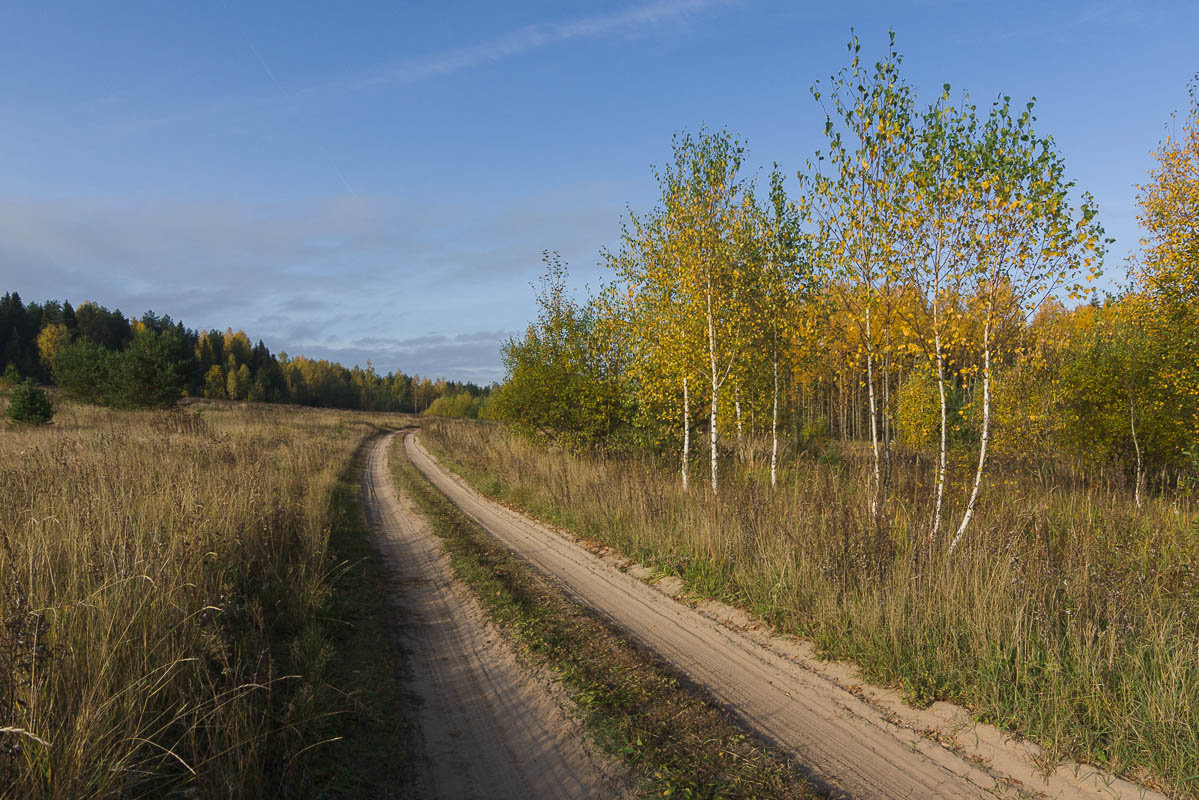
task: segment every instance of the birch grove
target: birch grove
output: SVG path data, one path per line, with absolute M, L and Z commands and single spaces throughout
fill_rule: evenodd
M 1195 320 L 1192 213 L 1197 155 L 1194 111 L 1182 135 L 1166 141 L 1141 200 L 1152 244 L 1127 293 L 1070 308 L 1066 304 L 1086 300 L 1107 249 L 1094 201 L 1074 186 L 1056 141 L 1036 129 L 1033 101 L 1018 105 L 1004 95 L 982 109 L 946 84 L 920 112 L 893 45 L 877 63 L 865 62 L 855 37 L 846 68 L 812 90 L 826 114 L 825 145 L 793 179 L 776 165 L 768 174 L 751 174 L 745 144 L 724 130 L 677 134 L 667 164 L 654 172 L 660 195 L 653 209 L 628 215 L 617 250 L 604 256 L 614 282 L 602 292 L 603 302 L 569 311 L 574 327 L 601 326 L 609 353 L 595 383 L 622 399 L 597 406 L 625 416 L 605 426 L 677 465 L 681 489 L 696 493 L 692 472 L 702 461 L 708 475 L 702 496 L 720 496 L 722 467 L 734 450 L 739 471 L 778 488 L 798 459 L 812 459 L 863 477 L 854 495 L 880 544 L 888 547 L 896 502 L 920 506 L 923 544 L 951 554 L 965 543 L 985 501 L 992 463 L 1127 474 L 1130 499 L 1140 508 L 1149 492 L 1181 486 L 1191 453 L 1199 452 L 1199 381 L 1194 380 Z M 897 463 L 904 466 L 905 486 L 891 485 Z

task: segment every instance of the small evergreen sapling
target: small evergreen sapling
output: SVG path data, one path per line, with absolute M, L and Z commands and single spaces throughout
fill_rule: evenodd
M 53 409 L 50 402 L 42 388 L 31 379 L 27 379 L 13 390 L 7 411 L 8 419 L 15 424 L 46 424 L 52 419 Z
M 0 378 L 0 386 L 5 387 L 16 387 L 21 381 L 20 374 L 15 364 L 9 363 Z

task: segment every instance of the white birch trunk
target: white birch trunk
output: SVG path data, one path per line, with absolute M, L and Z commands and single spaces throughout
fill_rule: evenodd
M 983 420 L 980 444 L 980 454 L 970 497 L 958 529 L 949 547 L 950 554 L 957 548 L 971 521 L 975 511 L 985 464 L 990 433 L 990 394 L 991 360 L 990 335 L 991 329 L 991 314 L 990 309 L 984 327 L 983 411 Z
M 779 451 L 778 428 L 779 388 L 779 374 L 778 353 L 776 348 L 773 354 L 773 390 L 771 432 L 772 440 L 771 463 L 771 485 L 772 489 L 776 487 L 777 481 L 778 449 Z
M 707 316 L 709 355 L 711 376 L 711 408 L 710 431 L 710 453 L 711 487 L 714 495 L 718 494 L 718 435 L 717 422 L 719 385 L 714 342 L 715 333 L 712 306 L 712 296 L 711 281 L 709 277 L 707 292 Z
M 1142 485 L 1143 465 L 1142 454 L 1137 434 L 1135 416 L 1135 408 L 1132 397 L 1130 392 L 1129 400 L 1130 414 L 1130 428 L 1136 456 L 1136 468 L 1134 488 L 1134 497 L 1136 505 L 1139 510 L 1142 506 L 1143 501 L 1142 494 Z
M 888 331 L 887 351 L 884 356 L 882 365 L 883 391 L 881 412 L 882 432 L 882 445 L 884 465 L 885 466 L 882 478 L 881 491 L 884 497 L 890 486 L 893 468 L 892 457 L 892 438 L 893 434 L 890 415 L 891 403 L 890 389 L 891 383 L 890 336 Z
M 873 481 L 871 497 L 871 514 L 877 517 L 879 510 L 879 495 L 881 487 L 881 462 L 879 448 L 876 401 L 874 388 L 873 351 L 871 340 L 871 321 L 870 308 L 866 307 L 865 321 L 867 356 L 867 379 L 868 407 L 870 419 L 870 429 L 873 459 Z
M 938 321 L 934 321 L 935 329 L 934 334 L 935 352 L 937 368 L 937 379 L 939 395 L 940 427 L 939 447 L 935 481 L 936 485 L 934 510 L 929 542 L 934 542 L 938 537 L 942 521 L 942 514 L 947 465 L 947 402 L 944 369 L 944 358 Z
M 684 376 L 683 381 L 684 407 L 683 412 L 683 443 L 681 465 L 681 469 L 682 487 L 684 491 L 688 491 L 690 435 L 690 428 L 689 421 L 690 415 L 688 379 Z

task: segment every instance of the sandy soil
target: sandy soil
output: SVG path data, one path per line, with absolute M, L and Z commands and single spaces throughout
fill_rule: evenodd
M 452 569 L 434 533 L 416 512 L 410 499 L 398 493 L 388 469 L 388 446 L 394 434 L 377 439 L 371 446 L 362 482 L 366 508 L 385 567 L 389 605 L 395 608 L 395 634 L 406 661 L 405 689 L 411 697 L 416 731 L 414 796 L 420 798 L 510 798 L 514 799 L 620 797 L 623 793 L 619 771 L 592 750 L 577 721 L 566 709 L 566 695 L 548 676 L 519 663 L 472 594 L 452 578 Z
M 1012 740 L 991 726 L 975 723 L 966 710 L 943 702 L 924 710 L 906 707 L 893 692 L 865 684 L 850 665 L 820 662 L 809 644 L 772 635 L 743 612 L 707 601 L 694 607 L 676 598 L 682 587 L 677 579 L 648 583 L 650 573 L 611 554 L 593 554 L 568 534 L 533 520 L 480 496 L 458 477 L 445 472 L 410 433 L 404 441 L 410 459 L 453 503 L 528 562 L 557 580 L 570 594 L 615 622 L 705 688 L 752 729 L 797 759 L 834 797 L 877 798 L 971 798 L 994 797 L 1114 798 L 1165 797 L 1087 766 L 1059 764 L 1046 774 L 1041 749 L 1028 743 Z

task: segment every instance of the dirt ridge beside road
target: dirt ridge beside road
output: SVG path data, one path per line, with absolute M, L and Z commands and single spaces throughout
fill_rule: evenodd
M 875 798 L 951 798 L 1016 797 L 1165 799 L 1161 794 L 1084 765 L 1062 764 L 1047 775 L 1035 765 L 1042 752 L 1030 743 L 1014 741 L 991 726 L 973 722 L 965 710 L 942 702 L 924 710 L 908 708 L 891 691 L 865 685 L 850 666 L 818 662 L 809 646 L 756 630 L 745 613 L 711 601 L 694 608 L 671 597 L 681 589 L 681 582 L 645 583 L 648 571 L 593 554 L 567 534 L 485 498 L 442 466 L 409 434 L 404 443 L 411 462 L 461 510 L 533 566 L 554 578 L 569 594 L 622 627 L 705 688 L 749 727 L 803 763 L 814 779 L 838 797 Z

